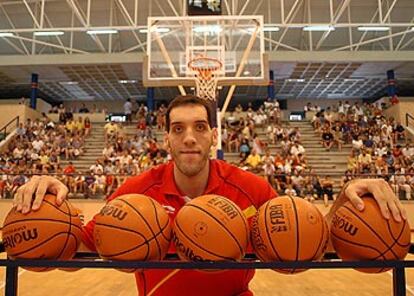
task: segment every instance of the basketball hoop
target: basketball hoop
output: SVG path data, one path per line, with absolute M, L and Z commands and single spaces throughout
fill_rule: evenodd
M 196 95 L 201 98 L 214 101 L 216 100 L 216 91 L 218 79 L 218 75 L 223 65 L 220 61 L 214 58 L 200 56 L 193 59 L 188 62 L 188 67 L 194 74 L 196 85 Z

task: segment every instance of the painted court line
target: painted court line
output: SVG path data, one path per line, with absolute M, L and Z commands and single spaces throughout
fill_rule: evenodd
M 5 287 L 6 283 L 4 281 L 0 281 L 0 290 L 1 290 Z M 21 270 L 18 274 L 19 278 L 24 272 L 25 274 L 26 270 Z
M 414 291 L 413 287 L 411 287 L 406 284 L 406 291 L 411 294 L 414 295 Z M 393 275 L 391 271 L 387 271 L 387 275 L 388 273 L 392 278 L 393 276 Z

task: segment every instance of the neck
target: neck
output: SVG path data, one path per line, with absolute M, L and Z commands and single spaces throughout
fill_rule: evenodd
M 209 171 L 210 165 L 208 160 L 204 167 L 197 175 L 193 176 L 187 176 L 178 170 L 178 168 L 174 165 L 174 176 L 175 182 L 180 192 L 185 195 L 191 198 L 194 198 L 203 194 L 207 186 L 209 177 Z

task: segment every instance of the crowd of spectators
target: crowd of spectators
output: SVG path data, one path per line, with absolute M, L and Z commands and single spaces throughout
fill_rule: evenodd
M 88 117 L 73 118 L 73 111 L 81 113 L 91 112 L 83 103 L 79 110 L 66 110 L 62 105 L 52 108 L 51 113 L 59 113 L 59 122 L 53 123 L 44 113 L 42 118 L 34 121 L 29 120 L 17 128 L 15 139 L 8 143 L 7 151 L 1 155 L 0 164 L 0 197 L 11 197 L 17 188 L 26 182 L 31 174 L 54 174 L 69 187 L 71 196 L 82 195 L 86 197 L 109 196 L 130 175 L 137 175 L 155 165 L 169 161 L 169 156 L 163 144 L 157 142 L 155 131 L 164 131 L 166 107 L 162 105 L 152 113 L 142 104 L 135 107 L 128 99 L 123 106 L 127 122 L 108 121 L 103 128 L 105 145 L 101 154 L 88 169 L 80 170 L 71 162 L 81 156 L 85 150 L 83 143 L 90 133 L 91 125 Z M 334 182 L 330 176 L 319 177 L 308 163 L 305 149 L 301 141 L 301 130 L 281 122 L 282 114 L 277 100 L 268 100 L 255 111 L 250 103 L 245 110 L 239 104 L 222 120 L 222 148 L 227 154 L 227 158 L 239 167 L 265 177 L 278 193 L 294 196 L 302 196 L 311 201 L 322 198 L 327 206 L 329 199 L 335 199 Z M 314 112 L 311 122 L 325 150 L 337 149 L 341 150 L 343 145 L 352 145 L 343 182 L 351 179 L 360 174 L 369 174 L 382 177 L 390 183 L 397 193 L 404 192 L 407 199 L 411 199 L 411 192 L 414 187 L 414 166 L 413 162 L 414 148 L 406 139 L 404 127 L 392 119 L 386 119 L 378 106 L 366 103 L 361 106 L 357 103 L 352 104 L 339 102 L 337 106 L 329 107 L 323 110 L 318 106 L 308 103 L 304 108 L 304 112 Z M 61 165 L 61 159 L 65 159 L 67 164 Z
M 341 151 L 342 145 L 349 144 L 351 151 L 348 157 L 344 181 L 351 179 L 358 175 L 365 175 L 371 177 L 380 177 L 388 181 L 397 194 L 404 193 L 405 199 L 411 199 L 411 192 L 414 187 L 414 146 L 407 138 L 404 126 L 393 118 L 386 118 L 380 105 L 365 103 L 361 104 L 357 102 L 351 104 L 347 101 L 344 103 L 340 102 L 335 106 L 316 111 L 311 121 L 316 133 L 320 136 L 322 145 L 326 150 L 337 149 Z
M 334 199 L 333 182 L 330 177 L 320 179 L 309 165 L 306 156 L 306 151 L 301 141 L 301 133 L 298 127 L 294 127 L 281 123 L 281 110 L 277 101 L 268 100 L 255 111 L 250 104 L 245 111 L 239 104 L 234 110 L 232 110 L 222 123 L 222 147 L 226 153 L 238 154 L 238 160 L 232 162 L 242 168 L 257 174 L 263 175 L 279 194 L 285 194 L 293 196 L 304 196 L 307 200 L 324 199 L 326 204 L 329 198 Z M 274 150 L 278 151 L 272 154 Z
M 65 117 L 65 119 L 56 123 L 51 120 L 44 113 L 41 118 L 35 120 L 27 119 L 25 123 L 20 123 L 15 132 L 15 137 L 10 140 L 2 153 L 0 155 L 0 197 L 11 197 L 19 187 L 25 183 L 31 175 L 38 174 L 65 174 L 65 168 L 62 169 L 61 160 L 73 160 L 79 158 L 84 152 L 84 140 L 90 134 L 91 124 L 88 117 L 82 118 Z M 66 176 L 61 176 L 64 180 Z

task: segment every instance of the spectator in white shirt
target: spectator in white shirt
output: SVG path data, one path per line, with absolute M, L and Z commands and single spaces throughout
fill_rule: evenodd
M 296 156 L 299 154 L 304 154 L 306 151 L 304 147 L 297 142 L 295 142 L 292 146 L 290 150 L 290 154 Z
M 126 116 L 126 120 L 127 122 L 131 122 L 132 120 L 132 104 L 130 99 L 128 98 L 123 107 L 124 107 L 124 113 Z
M 44 143 L 41 139 L 37 138 L 32 142 L 32 144 L 33 148 L 38 152 L 43 148 L 44 144 Z
M 99 170 L 103 171 L 103 166 L 101 165 L 99 160 L 96 160 L 95 165 L 94 163 L 91 167 L 90 165 L 90 169 L 89 169 L 91 173 L 96 174 L 97 174 Z

